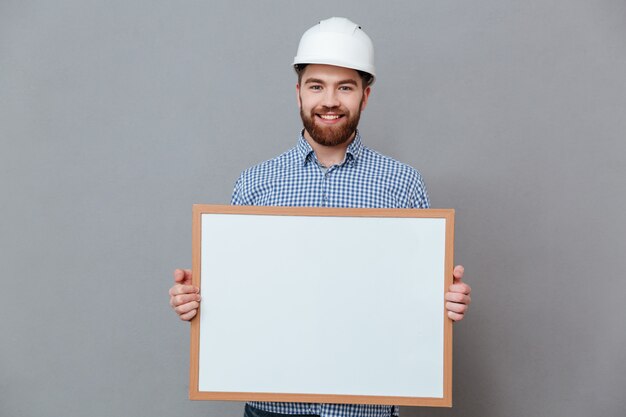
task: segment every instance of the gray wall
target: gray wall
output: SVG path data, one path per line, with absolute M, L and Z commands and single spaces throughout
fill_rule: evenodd
M 291 147 L 300 127 L 290 66 L 300 34 L 318 20 L 333 15 L 350 17 L 364 27 L 376 44 L 379 76 L 360 127 L 367 145 L 419 168 L 426 179 L 434 207 L 457 208 L 456 261 L 465 264 L 467 280 L 475 291 L 468 320 L 455 326 L 454 409 L 402 408 L 403 416 L 623 416 L 626 405 L 626 330 L 624 326 L 626 167 L 626 3 L 622 1 L 352 1 L 335 4 L 283 1 L 0 1 L 0 263 L 3 275 L 0 357 L 0 416 L 241 416 L 242 403 L 187 401 L 189 328 L 170 311 L 167 295 L 173 268 L 190 265 L 192 203 L 228 203 L 233 182 L 242 169 Z

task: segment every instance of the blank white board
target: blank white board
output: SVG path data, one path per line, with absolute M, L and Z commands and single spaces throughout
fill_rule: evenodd
M 422 405 L 448 405 L 445 356 L 447 323 L 444 306 L 446 279 L 451 273 L 451 210 L 314 209 L 264 207 L 196 206 L 198 218 L 194 227 L 194 275 L 203 297 L 199 315 L 194 321 L 196 337 L 192 339 L 192 398 L 203 399 L 377 403 Z

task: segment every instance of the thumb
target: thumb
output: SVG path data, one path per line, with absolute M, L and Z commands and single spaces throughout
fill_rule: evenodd
M 174 272 L 174 279 L 175 283 L 180 284 L 184 284 L 186 285 L 191 283 L 191 270 L 176 269 Z
M 458 265 L 454 268 L 453 273 L 453 279 L 454 283 L 457 283 L 461 281 L 463 277 L 464 273 L 464 268 L 462 265 Z

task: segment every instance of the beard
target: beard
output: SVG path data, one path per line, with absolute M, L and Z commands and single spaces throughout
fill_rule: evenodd
M 300 111 L 300 115 L 305 129 L 316 143 L 325 146 L 336 146 L 344 143 L 349 140 L 356 130 L 360 119 L 361 109 L 363 102 L 362 100 L 359 108 L 355 115 L 351 115 L 350 111 L 343 109 L 339 106 L 335 107 L 320 107 L 312 109 L 308 116 L 301 107 Z M 331 125 L 325 125 L 316 122 L 316 114 L 324 114 L 328 112 L 333 112 L 337 114 L 341 114 L 346 120 L 337 126 Z

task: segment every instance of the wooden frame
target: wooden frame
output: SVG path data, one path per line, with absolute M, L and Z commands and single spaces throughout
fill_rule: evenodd
M 453 260 L 454 234 L 454 210 L 450 209 L 424 209 L 420 210 L 410 209 L 352 209 L 330 208 L 276 207 L 240 206 L 208 205 L 193 205 L 193 224 L 192 237 L 193 241 L 192 250 L 193 285 L 200 287 L 202 292 L 203 285 L 202 280 L 205 280 L 204 285 L 207 289 L 203 293 L 203 301 L 199 313 L 191 322 L 191 347 L 190 376 L 189 397 L 193 400 L 215 400 L 238 401 L 274 401 L 328 403 L 348 403 L 397 405 L 422 406 L 451 407 L 452 403 L 452 322 L 447 316 L 445 309 L 444 294 L 446 290 L 452 282 Z M 213 226 L 222 224 L 225 222 L 245 220 L 246 222 L 252 216 L 256 218 L 255 222 L 262 220 L 278 221 L 279 218 L 284 219 L 279 221 L 290 221 L 290 227 L 284 230 L 292 230 L 293 225 L 309 221 L 315 222 L 320 221 L 319 217 L 324 217 L 324 223 L 334 218 L 350 218 L 357 222 L 359 228 L 353 230 L 361 230 L 363 222 L 368 222 L 372 225 L 387 221 L 396 222 L 396 218 L 398 222 L 403 221 L 402 228 L 408 225 L 424 225 L 434 224 L 439 225 L 437 230 L 445 230 L 444 235 L 438 242 L 446 242 L 441 245 L 431 245 L 437 247 L 446 246 L 437 250 L 437 253 L 444 253 L 444 263 L 439 267 L 438 257 L 432 257 L 435 266 L 441 269 L 441 273 L 436 275 L 443 278 L 441 282 L 432 285 L 433 288 L 426 288 L 429 284 L 424 285 L 424 295 L 429 291 L 442 294 L 440 300 L 435 297 L 429 296 L 437 300 L 433 301 L 434 307 L 427 307 L 436 314 L 428 313 L 433 317 L 428 317 L 434 324 L 424 325 L 431 329 L 436 329 L 433 334 L 442 335 L 442 340 L 439 340 L 439 336 L 430 338 L 424 337 L 424 339 L 435 340 L 433 343 L 434 348 L 429 348 L 424 350 L 434 352 L 433 360 L 426 358 L 429 355 L 425 355 L 424 363 L 429 363 L 435 362 L 440 363 L 439 367 L 432 366 L 436 375 L 438 383 L 434 384 L 427 381 L 423 383 L 426 388 L 424 392 L 430 392 L 431 389 L 436 391 L 438 395 L 412 395 L 412 392 L 421 391 L 421 388 L 411 392 L 409 395 L 405 391 L 400 395 L 394 395 L 392 391 L 381 395 L 368 392 L 365 396 L 362 392 L 366 392 L 369 388 L 352 389 L 348 387 L 343 392 L 341 387 L 336 387 L 329 391 L 334 392 L 323 392 L 319 388 L 316 390 L 304 389 L 298 388 L 300 381 L 292 375 L 285 380 L 289 385 L 281 385 L 286 389 L 274 390 L 263 390 L 259 391 L 249 387 L 245 389 L 235 388 L 233 384 L 224 388 L 218 385 L 229 378 L 232 370 L 234 376 L 239 372 L 244 372 L 242 375 L 246 375 L 245 368 L 253 363 L 244 359 L 233 357 L 232 362 L 227 365 L 223 365 L 225 368 L 220 368 L 223 364 L 228 362 L 230 358 L 224 359 L 224 356 L 229 356 L 239 346 L 242 339 L 232 339 L 240 341 L 233 343 L 233 346 L 229 347 L 228 346 L 230 334 L 238 334 L 239 330 L 230 326 L 228 321 L 235 310 L 224 311 L 220 316 L 220 311 L 209 311 L 214 305 L 218 305 L 222 302 L 238 303 L 237 298 L 228 299 L 224 299 L 224 294 L 217 294 L 221 291 L 216 290 L 215 283 L 220 282 L 229 282 L 229 280 L 220 280 L 215 277 L 211 276 L 208 282 L 209 276 L 202 276 L 202 268 L 205 267 L 206 273 L 210 273 L 209 268 L 214 268 L 221 262 L 224 255 L 220 253 L 220 258 L 217 259 L 218 255 L 205 254 L 202 247 L 203 241 L 207 249 L 210 243 L 212 245 L 210 250 L 216 253 L 220 251 L 223 246 L 229 246 L 227 240 L 231 233 L 244 235 L 248 233 L 247 229 L 242 231 L 231 225 L 227 232 L 222 232 L 222 234 L 215 232 L 215 239 L 223 239 L 218 242 L 211 241 L 212 238 L 206 238 L 206 243 L 203 239 L 203 215 L 209 215 L 204 217 L 206 225 L 213 224 Z M 408 326 L 404 326 L 400 325 L 399 332 L 397 328 L 394 334 L 402 336 L 409 335 L 410 340 L 419 339 L 417 336 L 412 336 L 413 322 Z M 297 286 L 293 286 L 291 294 L 287 288 L 286 296 L 277 300 L 272 300 L 272 306 L 284 299 L 293 301 L 293 297 L 301 297 L 302 292 L 298 293 L 292 293 L 298 291 Z M 248 307 L 251 309 L 247 316 L 252 318 L 256 316 L 255 312 L 263 311 L 266 309 L 258 309 L 254 310 L 254 305 L 250 306 L 249 299 L 248 302 L 237 306 L 237 312 Z M 289 244 L 290 246 L 299 245 L 297 236 L 288 235 L 290 236 L 278 236 L 274 243 L 283 240 L 291 240 Z M 228 352 L 217 360 L 214 354 L 202 353 L 207 349 L 214 349 L 213 346 L 218 346 L 215 351 L 222 352 Z M 238 253 L 237 258 L 241 264 L 247 263 L 247 257 L 246 253 Z M 253 350 L 258 346 L 267 346 L 255 339 L 254 343 L 250 343 L 248 348 Z M 412 310 L 408 311 L 398 311 L 397 313 L 414 319 L 411 315 L 416 313 Z M 312 230 L 305 236 L 300 236 L 300 240 L 309 238 L 311 234 L 316 234 L 320 233 L 319 227 L 318 230 Z M 395 342 L 395 336 L 393 334 L 391 338 L 394 342 L 388 345 L 397 350 L 399 344 Z M 411 364 L 420 363 L 420 359 L 414 358 L 406 361 Z M 332 224 L 340 225 L 346 223 L 347 219 L 341 219 Z M 205 329 L 203 336 L 208 337 L 212 336 L 214 338 L 204 339 L 201 338 L 201 328 Z M 284 282 L 276 286 L 279 292 L 285 286 Z M 393 374 L 388 375 L 390 381 L 394 381 L 397 376 Z M 393 247 L 389 246 L 390 256 L 395 256 Z M 207 266 L 201 263 L 204 256 L 212 262 L 206 261 Z M 372 260 L 364 259 L 359 259 L 358 266 L 363 262 L 369 262 Z M 341 378 L 334 378 L 329 374 L 329 381 L 341 380 Z M 421 303 L 410 302 L 401 305 L 409 305 L 413 306 Z M 272 373 L 270 379 L 277 380 L 281 379 Z M 385 245 L 381 245 L 381 252 L 388 248 L 386 241 Z M 429 246 L 429 242 L 422 242 L 420 247 L 425 247 Z M 306 356 L 303 361 L 298 363 L 309 365 Z M 238 322 L 234 319 L 235 326 L 241 326 L 242 321 Z M 238 294 L 238 290 L 224 291 L 224 293 L 230 292 Z M 390 300 L 389 304 L 396 308 L 394 300 Z M 240 237 L 238 242 L 244 242 L 248 240 Z M 390 285 L 385 280 L 385 286 L 379 288 L 383 289 Z M 413 294 L 420 291 L 405 291 L 409 294 Z M 354 376 L 354 381 L 357 382 L 362 378 Z M 308 270 L 309 266 L 299 270 L 298 274 L 304 270 Z M 201 323 L 207 323 L 209 322 L 213 323 L 211 325 L 207 324 L 201 327 Z M 215 328 L 221 328 L 223 333 L 219 333 Z M 389 358 L 395 358 L 394 353 L 391 352 Z M 402 370 L 404 365 L 400 363 L 398 369 Z M 203 309 L 206 309 L 206 316 L 202 316 Z M 223 249 L 232 251 L 234 247 L 231 243 L 230 249 Z M 204 367 L 204 371 L 200 371 L 201 365 L 201 361 Z M 429 220 L 418 220 L 421 219 L 434 219 L 435 223 Z M 247 288 L 247 284 L 236 288 Z M 367 356 L 369 365 L 369 360 L 375 355 Z M 204 347 L 201 349 L 201 339 L 206 341 L 202 342 Z M 306 381 L 301 383 L 300 387 L 306 385 Z M 307 341 L 300 339 L 302 342 L 301 347 Z M 421 264 L 419 260 L 412 263 L 415 264 Z M 428 320 L 423 320 L 418 323 L 426 322 L 430 323 Z M 290 349 L 283 352 L 291 352 L 295 349 Z M 248 283 L 252 283 L 253 279 L 248 279 Z M 427 343 L 420 340 L 415 343 Z M 213 235 L 215 229 L 212 229 L 210 234 Z M 240 378 L 235 380 L 238 381 L 248 378 Z M 342 317 L 340 315 L 337 321 L 341 321 Z M 345 246 L 342 246 L 341 251 L 345 250 Z M 215 363 L 212 365 L 206 365 L 210 362 Z M 358 242 L 349 241 L 356 245 Z M 296 329 L 297 325 L 289 328 Z M 357 349 L 361 346 L 364 344 L 358 344 Z M 322 259 L 328 257 L 323 254 Z M 263 323 L 270 323 L 269 319 Z M 272 339 L 265 342 L 272 343 Z M 332 291 L 323 294 L 332 294 Z M 219 378 L 216 374 L 221 372 Z M 415 365 L 418 370 L 420 365 Z M 239 335 L 232 338 L 242 337 Z M 324 274 L 315 276 L 326 276 Z M 432 280 L 431 276 L 426 278 Z M 355 323 L 361 319 L 357 318 Z M 324 323 L 332 324 L 329 321 Z M 404 327 L 411 327 L 409 330 Z M 350 324 L 349 328 L 352 328 L 352 324 Z M 228 337 L 223 335 L 228 333 Z M 407 365 L 407 370 L 411 367 Z M 443 375 L 438 375 L 439 371 Z M 244 380 L 241 385 L 245 385 Z M 412 378 L 410 373 L 409 380 Z M 391 220 L 382 220 L 383 218 Z M 249 225 L 254 223 L 245 223 Z M 416 380 L 420 378 L 417 375 Z M 347 328 L 343 327 L 342 331 Z M 237 356 L 234 352 L 232 355 Z M 431 388 L 428 384 L 433 385 Z M 443 234 L 439 232 L 435 234 Z M 289 246 L 285 245 L 285 249 Z M 398 245 L 398 249 L 402 248 Z M 229 265 L 233 265 L 232 261 Z M 357 279 L 361 279 L 360 275 Z M 315 307 L 319 309 L 319 305 Z M 427 335 L 431 333 L 423 333 Z M 285 369 L 289 368 L 285 365 Z M 229 385 L 225 381 L 224 384 Z M 208 385 L 209 389 L 205 389 Z M 410 357 L 410 354 L 405 356 Z

